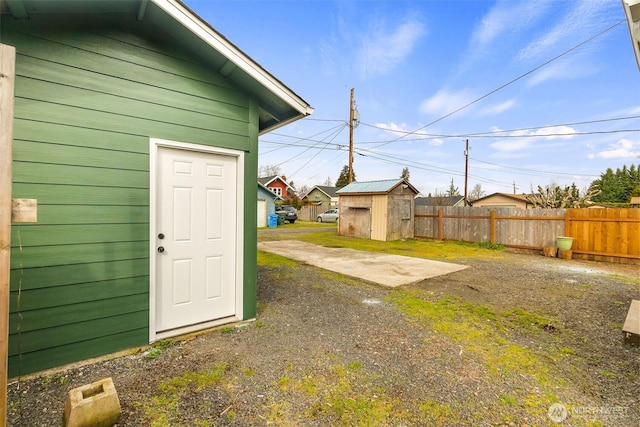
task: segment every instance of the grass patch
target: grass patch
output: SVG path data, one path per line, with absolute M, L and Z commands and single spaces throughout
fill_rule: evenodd
M 223 362 L 214 366 L 210 369 L 206 369 L 198 372 L 188 372 L 180 376 L 170 379 L 159 384 L 157 388 L 157 393 L 147 402 L 142 404 L 145 416 L 151 427 L 166 427 L 176 425 L 181 425 L 178 408 L 182 396 L 189 393 L 200 393 L 204 389 L 218 385 L 222 379 L 227 367 L 226 363 Z M 207 425 L 202 423 L 206 420 L 195 420 L 193 425 Z
M 479 246 L 482 248 L 492 250 L 497 250 L 501 251 L 505 249 L 505 246 L 502 244 L 491 243 L 490 241 L 484 241 L 479 243 Z
M 500 314 L 511 321 L 514 322 L 523 327 L 534 327 L 546 330 L 555 330 L 557 322 L 556 320 L 534 313 L 528 311 L 518 307 L 513 309 L 504 311 Z
M 529 397 L 523 389 L 512 396 L 503 396 L 500 400 L 503 405 L 514 405 L 519 401 L 528 415 L 542 419 L 551 404 L 559 400 L 553 391 L 567 383 L 557 375 L 553 360 L 571 353 L 566 348 L 562 351 L 552 348 L 546 348 L 544 353 L 532 350 L 516 342 L 507 331 L 514 327 L 520 331 L 530 331 L 533 325 L 537 329 L 552 324 L 552 320 L 544 316 L 518 309 L 498 313 L 488 307 L 465 302 L 460 299 L 447 296 L 433 300 L 426 298 L 417 291 L 408 291 L 398 290 L 388 297 L 400 310 L 414 318 L 427 327 L 450 339 L 460 345 L 466 357 L 472 358 L 481 364 L 486 375 L 497 380 L 502 380 L 521 376 L 530 379 L 531 384 L 541 392 Z
M 629 276 L 618 274 L 610 274 L 607 276 L 618 281 L 632 285 L 630 289 L 631 290 L 640 290 L 640 276 Z
M 391 241 L 380 241 L 340 236 L 334 233 L 320 232 L 311 232 L 287 236 L 287 238 L 303 241 L 327 247 L 349 248 L 359 250 L 409 256 L 421 258 L 442 259 L 453 259 L 469 257 L 492 259 L 501 258 L 500 251 L 484 248 L 477 244 L 469 243 L 414 239 Z
M 154 359 L 160 355 L 165 350 L 174 346 L 175 342 L 171 340 L 161 340 L 155 343 L 154 343 L 152 347 L 146 352 L 145 357 L 148 359 Z
M 268 252 L 258 250 L 257 255 L 257 265 L 265 267 L 280 267 L 284 266 L 289 267 L 294 267 L 298 266 L 298 262 L 286 257 Z

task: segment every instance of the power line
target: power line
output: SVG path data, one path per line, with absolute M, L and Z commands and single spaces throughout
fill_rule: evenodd
M 575 177 L 575 175 L 581 175 L 587 177 L 597 178 L 600 177 L 596 175 L 592 175 L 569 173 L 557 172 L 537 170 L 518 167 L 508 166 L 490 162 L 485 161 L 473 158 L 470 159 L 478 162 L 500 167 L 508 169 L 512 169 L 522 173 L 531 172 L 531 174 L 538 174 L 559 175 L 563 175 L 568 176 Z
M 547 125 L 503 130 L 499 130 L 460 134 L 420 134 L 425 136 L 406 140 L 408 141 L 416 141 L 429 139 L 452 138 L 466 138 L 470 137 L 479 138 L 489 138 L 493 137 L 506 138 L 536 137 L 553 136 L 562 136 L 596 134 L 620 133 L 627 132 L 638 132 L 640 129 L 610 130 L 577 132 L 554 134 L 516 135 L 499 135 L 505 133 L 509 133 L 558 127 L 565 127 L 588 124 L 602 123 L 616 121 L 636 119 L 640 118 L 640 116 L 625 117 L 577 122 Z M 362 125 L 389 132 L 401 133 L 405 136 L 416 134 L 416 132 L 404 131 L 382 127 L 365 123 Z M 359 144 L 377 144 L 381 141 L 370 141 L 368 142 L 359 142 Z M 384 144 L 391 142 L 397 141 L 398 139 L 387 141 Z
M 293 176 L 301 170 L 315 158 L 322 152 L 322 149 L 319 149 L 317 153 L 313 156 L 305 163 L 299 168 L 291 174 L 289 176 Z M 339 130 L 339 131 L 335 133 L 333 138 L 329 142 L 325 143 L 328 145 L 335 139 L 342 129 Z M 309 150 L 304 150 L 307 151 Z
M 399 137 L 394 140 L 388 141 L 373 148 L 378 148 L 401 139 L 408 135 L 414 134 L 457 113 L 478 102 L 488 97 L 510 85 L 518 81 L 554 61 L 586 44 L 616 27 L 626 21 L 626 19 L 619 20 L 620 21 L 595 35 L 539 65 L 482 96 L 447 114 L 413 131 Z

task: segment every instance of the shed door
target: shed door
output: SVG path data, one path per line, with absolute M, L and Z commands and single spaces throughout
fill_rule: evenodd
M 157 230 L 156 243 L 158 247 L 156 265 L 156 331 L 160 332 L 205 322 L 235 314 L 236 270 L 236 208 L 237 157 L 163 147 L 158 147 L 157 198 Z
M 260 227 L 266 227 L 267 225 L 267 200 L 265 199 L 258 199 L 257 208 L 257 226 Z

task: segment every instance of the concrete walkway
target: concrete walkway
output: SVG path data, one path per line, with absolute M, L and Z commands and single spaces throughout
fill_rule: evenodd
M 281 241 L 258 242 L 258 249 L 264 251 L 273 253 L 318 267 L 385 286 L 394 287 L 418 282 L 433 277 L 446 274 L 465 269 L 466 266 L 456 264 L 404 256 L 384 254 L 340 248 L 330 248 L 293 240 L 285 240 Z

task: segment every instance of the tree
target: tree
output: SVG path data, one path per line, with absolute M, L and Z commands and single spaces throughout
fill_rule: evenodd
M 267 165 L 259 167 L 258 172 L 258 177 L 262 177 L 279 176 L 281 175 L 281 169 L 279 165 Z
M 349 169 L 348 165 L 345 165 L 342 169 L 340 174 L 335 184 L 335 187 L 340 188 L 345 187 L 348 183 L 349 185 Z M 356 175 L 354 170 L 353 175 L 353 181 L 357 180 L 356 179 Z
M 435 206 L 448 206 L 449 204 L 449 197 L 448 193 L 443 192 L 436 190 L 434 195 L 433 198 L 434 199 L 432 203 Z M 429 197 L 431 197 L 431 193 L 429 193 Z
M 469 194 L 468 197 L 469 201 L 474 201 L 479 199 L 485 196 L 486 194 L 482 189 L 481 184 L 477 182 Z
M 324 186 L 331 187 L 333 186 L 333 182 L 331 178 L 329 177 L 328 176 L 324 183 Z
M 455 187 L 453 178 L 452 178 L 449 189 L 448 190 L 446 194 L 446 196 L 451 197 L 460 196 L 460 195 L 458 187 Z
M 408 181 L 410 176 L 410 172 L 408 167 L 404 167 L 400 176 L 400 180 L 401 179 Z
M 577 208 L 587 206 L 595 196 L 599 194 L 598 188 L 590 188 L 584 195 L 580 195 L 580 192 L 575 185 L 575 183 L 570 186 L 566 186 L 563 188 L 552 182 L 544 187 L 538 185 L 536 194 L 532 187 L 531 194 L 525 196 L 528 201 L 532 203 L 534 208 Z
M 629 168 L 625 164 L 621 169 L 619 168 L 614 172 L 610 167 L 597 179 L 592 182 L 589 189 L 599 189 L 600 193 L 592 199 L 594 202 L 605 203 L 628 203 L 634 188 L 640 184 L 640 167 L 632 164 Z
M 308 194 L 311 189 L 306 185 L 304 185 L 297 189 L 296 193 L 299 197 L 303 197 L 307 194 Z

